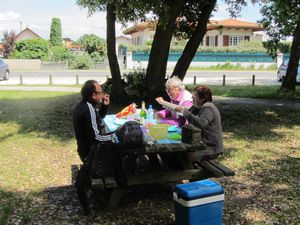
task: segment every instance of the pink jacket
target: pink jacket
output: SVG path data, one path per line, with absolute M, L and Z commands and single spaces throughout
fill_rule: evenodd
M 162 118 L 164 118 L 159 122 L 161 123 L 174 125 L 178 125 L 180 127 L 186 124 L 186 120 L 184 117 L 180 116 L 177 115 L 176 112 L 171 112 L 171 111 L 167 109 L 164 109 L 159 111 L 155 114 L 157 114 Z M 181 91 L 175 100 L 171 100 L 171 103 L 179 105 L 186 107 L 190 107 L 193 105 L 192 101 L 192 97 L 191 93 L 185 90 L 184 90 L 182 91 Z

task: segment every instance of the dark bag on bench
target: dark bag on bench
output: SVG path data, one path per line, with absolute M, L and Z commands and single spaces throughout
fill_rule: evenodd
M 140 126 L 140 124 L 134 121 L 126 121 L 123 126 L 119 128 L 116 132 L 117 138 L 118 136 L 119 143 L 117 146 L 119 147 L 128 149 L 133 148 L 142 148 L 144 147 L 146 143 L 144 139 L 144 135 Z

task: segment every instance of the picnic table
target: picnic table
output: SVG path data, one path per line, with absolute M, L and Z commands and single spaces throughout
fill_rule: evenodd
M 216 160 L 202 160 L 196 164 L 190 161 L 188 155 L 190 153 L 206 149 L 206 145 L 201 141 L 194 143 L 184 143 L 180 140 L 171 140 L 167 138 L 166 139 L 158 140 L 150 144 L 146 144 L 145 146 L 136 148 L 127 148 L 123 146 L 121 151 L 119 151 L 123 159 L 134 158 L 130 163 L 135 163 L 137 158 L 141 156 L 146 157 L 150 162 L 154 155 L 159 157 L 159 166 L 150 164 L 150 169 L 141 173 L 132 172 L 128 172 L 125 174 L 126 178 L 126 186 L 120 186 L 113 175 L 102 178 L 95 178 L 91 177 L 91 188 L 94 190 L 98 190 L 102 191 L 106 189 L 112 189 L 106 208 L 111 209 L 117 207 L 128 186 L 136 185 L 160 183 L 173 182 L 180 182 L 183 180 L 193 181 L 200 180 L 212 177 L 233 176 L 235 172 L 230 169 Z M 107 115 L 104 120 L 107 127 L 108 131 L 115 131 L 120 125 L 120 121 L 116 122 L 115 115 Z M 170 158 L 174 164 L 168 165 L 164 165 L 166 162 L 162 159 L 166 156 Z

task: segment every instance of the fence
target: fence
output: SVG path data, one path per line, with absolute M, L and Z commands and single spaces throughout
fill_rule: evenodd
M 254 68 L 265 67 L 269 67 L 275 64 L 276 60 L 274 59 L 266 53 L 261 52 L 253 53 L 228 52 L 227 52 L 198 52 L 194 57 L 189 67 L 205 67 L 218 65 L 227 63 L 229 62 L 234 65 L 238 64 L 244 67 L 254 66 Z M 149 57 L 149 52 L 128 52 L 127 55 L 126 69 L 146 68 L 148 63 Z M 175 67 L 176 63 L 180 57 L 182 53 L 180 52 L 170 52 L 169 54 L 167 67 L 170 69 Z
M 86 80 L 93 79 L 98 81 L 103 84 L 111 76 L 97 76 L 93 75 L 87 76 L 85 75 L 63 76 L 48 74 L 50 75 L 40 77 L 32 76 L 33 77 L 28 76 L 24 76 L 20 75 L 20 76 L 13 77 L 9 80 L 9 84 L 19 85 L 78 85 L 82 85 Z M 230 74 L 222 74 L 224 75 L 215 76 L 210 78 L 206 77 L 198 76 L 186 76 L 184 80 L 184 84 L 196 84 L 219 85 L 262 85 L 267 83 L 264 77 L 263 80 L 260 76 L 256 76 L 255 74 L 242 77 L 231 76 Z M 268 85 L 279 85 L 275 77 L 272 81 L 268 80 Z
M 272 63 L 276 62 L 271 56 L 266 53 L 259 52 L 255 53 L 251 53 L 229 52 L 197 52 L 193 59 L 194 62 L 224 62 L 228 61 L 233 62 L 257 62 Z M 149 59 L 149 53 L 147 52 L 133 52 L 132 55 L 132 60 L 135 61 L 148 61 Z M 172 62 L 177 61 L 180 57 L 182 53 L 180 52 L 170 52 L 169 54 L 168 61 Z

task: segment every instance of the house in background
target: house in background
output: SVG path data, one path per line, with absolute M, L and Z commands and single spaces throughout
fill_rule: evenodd
M 243 20 L 231 19 L 225 19 L 223 20 L 211 20 L 207 25 L 207 32 L 204 37 L 201 45 L 205 46 L 216 47 L 222 47 L 226 46 L 234 47 L 239 43 L 243 41 L 259 40 L 262 41 L 262 35 L 254 33 L 258 31 L 263 31 L 264 29 L 260 24 L 249 22 Z M 144 45 L 145 42 L 153 39 L 155 31 L 155 22 L 151 21 L 152 22 L 143 22 L 126 29 L 123 34 L 127 35 L 131 35 L 132 44 L 136 46 Z
M 3 43 L 0 43 L 0 57 L 3 57 L 3 52 L 4 50 Z
M 78 44 L 71 39 L 69 38 L 63 38 L 63 46 L 64 46 L 70 50 L 70 51 L 81 54 L 84 53 L 84 47 Z
M 72 39 L 68 38 L 63 38 L 63 45 L 69 49 L 71 49 L 73 47 L 74 43 L 74 41 Z
M 29 28 L 28 27 L 26 28 L 16 35 L 16 41 L 20 41 L 29 39 L 42 38 L 39 35 L 34 32 Z
M 127 36 L 123 35 L 120 35 L 116 37 L 116 50 L 118 53 L 118 55 L 126 55 L 127 49 L 126 47 L 120 48 L 119 47 L 120 45 L 124 45 L 131 44 L 131 38 Z
M 123 34 L 127 35 L 131 35 L 131 44 L 135 46 L 145 45 L 144 44 L 145 42 L 149 40 L 153 40 L 154 35 L 155 33 L 156 23 L 152 21 L 150 22 L 143 22 L 135 25 L 129 28 L 127 28 L 124 32 L 123 30 Z
M 223 20 L 211 20 L 207 25 L 207 32 L 203 40 L 202 45 L 212 47 L 233 47 L 237 46 L 239 42 L 257 40 L 262 41 L 262 35 L 254 32 L 265 30 L 260 24 L 234 19 L 225 19 Z

